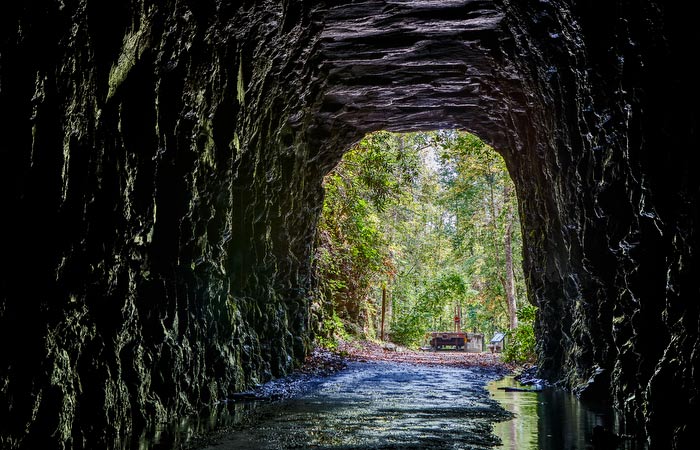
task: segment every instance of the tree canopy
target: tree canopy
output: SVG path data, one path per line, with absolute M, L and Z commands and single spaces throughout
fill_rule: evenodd
M 462 329 L 492 335 L 495 331 L 517 328 L 517 310 L 527 306 L 521 260 L 521 239 L 515 191 L 501 156 L 473 134 L 454 131 L 437 132 L 400 134 L 381 132 L 370 134 L 346 154 L 340 163 L 325 179 L 325 203 L 318 229 L 316 259 L 319 281 L 319 295 L 324 306 L 328 333 L 346 332 L 361 337 L 377 337 L 383 289 L 387 303 L 387 329 L 390 339 L 403 345 L 419 345 L 428 330 L 451 331 L 455 310 L 462 311 Z M 531 326 L 534 315 L 527 310 L 520 314 L 525 320 L 521 327 Z

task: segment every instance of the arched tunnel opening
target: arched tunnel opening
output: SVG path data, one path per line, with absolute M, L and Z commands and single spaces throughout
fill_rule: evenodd
M 430 333 L 467 333 L 458 349 L 482 352 L 495 334 L 513 329 L 512 342 L 506 348 L 506 360 L 526 362 L 534 355 L 533 315 L 536 309 L 528 302 L 522 266 L 522 240 L 517 198 L 505 163 L 498 153 L 473 134 L 455 130 L 438 130 L 430 132 L 397 133 L 377 132 L 369 134 L 345 154 L 340 162 L 324 179 L 324 203 L 317 227 L 314 254 L 318 292 L 315 296 L 315 309 L 324 312 L 316 340 L 332 348 L 345 344 L 348 339 L 376 339 L 414 348 L 431 350 Z
M 84 446 L 178 416 L 264 380 L 288 373 L 310 348 L 314 318 L 310 311 L 315 281 L 310 261 L 322 199 L 322 177 L 336 165 L 345 150 L 369 132 L 467 128 L 501 151 L 516 186 L 523 226 L 524 271 L 529 298 L 538 305 L 539 372 L 582 396 L 609 398 L 654 448 L 691 448 L 691 418 L 697 413 L 698 317 L 696 274 L 698 186 L 689 154 L 697 147 L 697 114 L 685 107 L 698 102 L 689 60 L 699 41 L 689 14 L 681 6 L 664 1 L 598 3 L 573 0 L 324 1 L 169 1 L 153 4 L 136 0 L 129 3 L 7 4 L 0 19 L 0 107 L 3 131 L 1 190 L 4 202 L 0 296 L 0 443 L 9 448 Z

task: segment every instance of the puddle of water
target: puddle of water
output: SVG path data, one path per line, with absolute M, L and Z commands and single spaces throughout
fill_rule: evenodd
M 593 447 L 593 427 L 601 426 L 618 434 L 624 434 L 621 427 L 621 422 L 612 408 L 600 404 L 584 403 L 568 392 L 553 388 L 547 388 L 539 392 L 509 392 L 497 388 L 502 387 L 520 387 L 527 388 L 510 377 L 506 377 L 500 380 L 489 383 L 487 388 L 492 398 L 496 400 L 507 410 L 515 415 L 514 419 L 494 424 L 494 432 L 502 441 L 501 449 L 536 450 L 577 450 L 603 448 L 610 449 L 632 450 L 645 448 L 641 444 L 625 438 L 618 444 L 602 447 Z
M 488 383 L 486 393 L 482 386 L 496 375 L 492 372 L 466 369 L 375 363 L 351 363 L 348 369 L 323 379 L 305 379 L 298 394 L 281 401 L 257 401 L 219 405 L 198 415 L 161 429 L 155 434 L 117 449 L 133 448 L 158 450 L 171 448 L 286 450 L 307 448 L 368 450 L 387 449 L 442 449 L 492 448 L 497 442 L 490 429 L 503 444 L 494 448 L 508 450 L 566 450 L 603 449 L 642 450 L 644 445 L 627 440 L 618 445 L 593 447 L 593 427 L 598 425 L 622 435 L 618 419 L 611 408 L 582 402 L 567 392 L 552 388 L 537 392 L 506 392 L 498 387 L 524 387 L 510 377 Z M 516 417 L 503 421 L 505 415 L 487 395 Z
M 200 446 L 207 442 L 209 434 L 217 430 L 239 426 L 249 420 L 256 411 L 266 402 L 247 401 L 240 403 L 222 403 L 202 410 L 196 415 L 188 416 L 169 424 L 162 424 L 154 428 L 145 431 L 140 435 L 121 440 L 108 447 L 113 450 L 127 450 L 131 449 L 148 450 L 168 450 L 176 448 L 190 448 Z

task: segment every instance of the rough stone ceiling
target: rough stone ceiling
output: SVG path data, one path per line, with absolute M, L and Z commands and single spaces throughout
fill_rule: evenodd
M 504 16 L 492 1 L 473 0 L 415 1 L 395 0 L 387 2 L 367 1 L 336 6 L 327 13 L 326 25 L 320 41 L 320 58 L 323 62 L 322 68 L 328 75 L 326 89 L 319 115 L 321 122 L 333 129 L 349 127 L 363 133 L 376 130 L 411 131 L 441 128 L 465 128 L 492 136 L 500 126 L 499 115 L 495 114 L 503 97 L 497 85 L 499 26 Z

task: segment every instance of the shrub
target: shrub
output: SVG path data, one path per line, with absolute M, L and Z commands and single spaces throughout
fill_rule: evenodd
M 536 307 L 531 305 L 524 305 L 517 311 L 518 321 L 518 327 L 507 332 L 507 344 L 504 350 L 504 360 L 508 362 L 522 363 L 535 361 L 535 348 L 534 323 L 536 312 Z
M 320 335 L 316 336 L 316 344 L 320 347 L 330 350 L 336 350 L 338 346 L 338 339 L 348 340 L 348 336 L 343 323 L 339 316 L 334 311 L 332 316 L 326 318 L 323 322 Z

